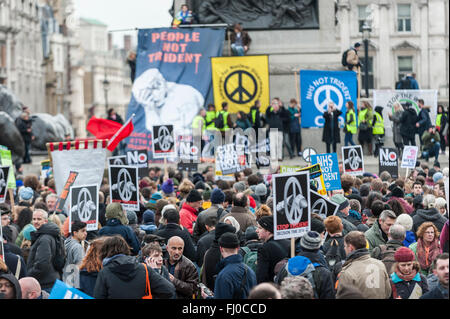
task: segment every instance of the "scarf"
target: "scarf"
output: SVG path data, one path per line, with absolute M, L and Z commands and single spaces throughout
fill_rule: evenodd
M 417 242 L 416 254 L 417 258 L 417 259 L 422 270 L 426 270 L 430 267 L 432 262 L 437 256 L 440 252 L 438 239 L 435 239 L 428 248 L 426 248 L 422 238 L 419 238 Z
M 404 281 L 408 282 L 414 279 L 415 278 L 419 270 L 417 266 L 417 264 L 414 264 L 412 272 L 409 274 L 408 275 L 404 274 L 399 270 L 398 263 L 395 266 L 395 272 L 398 277 Z
M 349 212 L 349 216 L 350 216 L 356 219 L 361 222 L 362 221 L 362 217 L 360 213 L 354 210 L 350 210 Z

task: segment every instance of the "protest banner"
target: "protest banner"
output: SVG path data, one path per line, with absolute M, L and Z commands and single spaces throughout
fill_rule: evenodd
M 173 125 L 175 134 L 191 134 L 191 125 L 194 118 L 204 106 L 213 101 L 211 70 L 211 57 L 222 56 L 225 33 L 225 28 L 193 28 L 167 28 L 139 29 L 138 34 L 138 39 L 136 63 L 136 74 L 132 89 L 132 96 L 127 110 L 126 119 L 130 118 L 134 114 L 134 131 L 125 140 L 127 150 L 134 150 L 144 148 L 149 151 L 149 160 L 153 162 L 152 127 L 156 125 Z
M 364 173 L 364 166 L 363 151 L 361 145 L 357 145 L 353 146 L 346 146 L 342 147 L 342 158 L 344 170 L 344 173 L 356 176 L 362 176 Z
M 401 167 L 402 168 L 411 169 L 415 169 L 418 153 L 418 146 L 405 145 L 403 152 Z
M 93 184 L 97 184 L 99 189 L 103 179 L 106 161 L 106 151 L 107 140 L 85 140 L 83 141 L 78 140 L 74 141 L 47 143 L 47 148 L 52 164 L 56 190 L 56 194 L 61 194 L 65 183 L 67 180 L 71 171 L 79 172 L 77 178 L 73 186 Z
M 145 177 L 148 177 L 149 170 L 148 165 L 148 151 L 144 149 L 128 151 L 126 153 L 126 164 L 123 165 L 136 166 L 138 169 L 138 173 L 139 179 L 141 179 Z
M 71 226 L 73 222 L 78 221 L 83 222 L 87 224 L 87 231 L 93 231 L 98 229 L 99 210 L 98 191 L 98 187 L 95 183 L 94 185 L 86 185 L 74 187 L 70 187 L 70 212 L 69 216 L 70 220 L 69 227 L 69 232 L 71 232 Z
M 214 91 L 214 104 L 217 106 L 222 105 L 223 102 L 227 102 L 229 107 L 228 111 L 235 114 L 239 111 L 249 112 L 250 108 L 254 105 L 256 100 L 261 101 L 261 112 L 265 112 L 266 108 L 270 103 L 269 72 L 269 58 L 266 54 L 256 56 L 243 56 L 221 57 L 215 57 L 211 58 L 212 74 L 212 79 Z
M 337 190 L 342 189 L 340 176 L 339 167 L 338 157 L 336 153 L 328 153 L 324 154 L 311 155 L 311 164 L 320 164 L 320 167 L 325 185 L 327 191 Z M 320 195 L 325 195 L 324 193 Z
M 40 174 L 40 178 L 43 182 L 47 178 L 53 177 L 53 172 L 50 159 L 45 159 L 40 162 L 41 168 Z
M 122 166 L 111 165 L 109 168 L 109 174 L 110 198 L 112 203 L 116 202 L 121 204 L 124 210 L 128 210 L 139 211 L 140 204 L 139 191 L 138 167 L 134 166 Z
M 328 217 L 336 214 L 338 210 L 339 207 L 340 206 L 326 198 L 318 193 L 312 190 L 310 192 L 311 200 L 310 198 L 311 204 L 311 213 L 315 213 L 319 215 L 323 220 Z
M 340 126 L 344 127 L 345 118 L 346 114 L 344 112 L 345 106 L 346 101 L 351 101 L 357 106 L 357 72 L 339 71 L 300 70 L 300 80 L 301 102 L 302 109 L 301 116 L 301 125 L 303 128 L 316 127 L 324 127 L 324 121 L 323 114 L 327 111 L 329 101 L 334 102 L 336 109 L 343 112 L 339 119 Z
M 302 168 L 301 166 L 284 165 L 280 165 L 280 174 L 291 173 L 293 173 Z
M 54 286 L 53 286 L 49 296 L 48 299 L 94 299 L 94 298 L 77 289 L 70 286 L 58 279 L 56 279 Z
M 70 193 L 70 188 L 75 182 L 78 176 L 78 172 L 72 171 L 71 171 L 67 179 L 63 189 L 60 194 L 57 202 L 55 208 L 55 212 L 58 213 L 62 213 L 64 209 L 65 205 L 65 204 Z
M 306 233 L 310 228 L 311 211 L 310 208 L 310 183 L 308 171 L 283 174 L 276 174 L 272 176 L 272 185 L 274 197 L 274 236 L 275 240 L 299 237 Z
M 398 157 L 396 149 L 392 148 L 380 148 L 379 153 L 379 175 L 384 171 L 388 171 L 386 172 L 390 173 L 391 177 L 395 179 L 398 178 Z
M 107 158 L 108 164 L 109 165 L 127 165 L 127 155 L 122 155 L 118 156 L 114 156 L 110 157 Z
M 236 149 L 235 148 L 235 144 L 232 143 L 218 146 L 216 150 L 216 176 L 218 171 L 220 174 L 221 175 L 226 175 L 241 171 L 241 167 Z
M 192 136 L 186 137 L 188 136 L 179 136 L 179 140 L 177 149 L 178 153 L 178 158 L 179 160 L 177 164 L 177 169 L 182 171 L 195 172 L 198 170 L 198 164 L 201 155 L 199 147 L 194 143 Z
M 11 155 L 11 151 L 6 148 L 5 146 L 1 145 L 0 146 L 0 165 L 4 166 L 8 166 L 11 167 L 8 174 L 9 174 L 7 180 L 7 188 L 10 189 L 16 189 L 16 181 L 14 173 L 13 165 Z
M 158 159 L 176 157 L 175 141 L 176 141 L 174 133 L 174 129 L 173 125 L 160 125 L 152 127 L 152 144 L 153 158 Z
M 0 166 L 0 203 L 4 203 L 6 199 L 8 186 L 7 180 L 9 175 L 10 166 Z
M 325 185 L 323 176 L 321 168 L 319 164 L 315 164 L 310 166 L 298 169 L 297 172 L 300 171 L 309 171 L 310 185 L 314 185 L 314 186 L 317 190 L 319 194 L 324 195 L 328 192 Z
M 373 105 L 378 105 L 383 106 L 383 115 L 385 131 L 385 136 L 389 137 L 393 136 L 392 128 L 392 124 L 389 119 L 389 113 L 393 114 L 394 110 L 393 106 L 395 102 L 398 102 L 404 106 L 408 102 L 414 110 L 415 109 L 418 114 L 420 110 L 418 103 L 418 99 L 424 99 L 424 105 L 429 106 L 430 116 L 433 126 L 437 115 L 438 94 L 438 90 L 373 90 Z

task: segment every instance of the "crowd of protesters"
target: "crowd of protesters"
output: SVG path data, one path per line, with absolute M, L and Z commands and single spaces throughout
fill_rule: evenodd
M 4 261 L 0 260 L 0 298 L 47 299 L 57 278 L 95 298 L 161 298 L 198 299 L 202 298 L 235 299 L 260 298 L 331 299 L 448 298 L 448 213 L 443 179 L 448 176 L 448 167 L 441 169 L 437 162 L 433 168 L 422 162 L 405 178 L 392 179 L 387 171 L 378 176 L 369 173 L 356 177 L 341 172 L 342 189 L 328 193 L 329 199 L 338 205 L 338 213 L 323 219 L 313 211 L 309 231 L 295 241 L 295 257 L 291 256 L 290 240 L 274 240 L 274 203 L 270 175 L 263 175 L 249 168 L 235 174 L 235 181 L 216 180 L 213 166 L 185 178 L 182 172 L 169 168 L 166 172 L 159 167 L 150 167 L 148 176 L 139 181 L 140 211 L 125 211 L 119 203 L 110 203 L 108 180 L 104 180 L 99 193 L 99 230 L 88 231 L 85 223 L 75 221 L 70 228 L 66 212 L 55 213 L 57 199 L 53 177 L 41 182 L 35 175 L 17 176 L 19 186 L 14 203 L 1 204 Z

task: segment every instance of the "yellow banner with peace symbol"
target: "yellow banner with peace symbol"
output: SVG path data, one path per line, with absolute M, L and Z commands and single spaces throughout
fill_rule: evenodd
M 214 102 L 217 111 L 221 110 L 221 106 L 223 102 L 228 102 L 228 112 L 233 113 L 240 111 L 248 113 L 250 109 L 258 99 L 261 104 L 260 112 L 264 112 L 270 103 L 269 82 L 269 68 L 267 55 L 258 55 L 256 56 L 243 56 L 221 57 L 215 57 L 211 58 L 212 70 L 212 79 L 214 94 Z

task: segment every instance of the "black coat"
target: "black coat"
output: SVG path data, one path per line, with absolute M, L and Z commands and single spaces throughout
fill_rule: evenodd
M 264 282 L 273 282 L 275 273 L 274 272 L 275 265 L 281 260 L 289 256 L 290 246 L 290 242 L 286 240 L 279 240 L 275 241 L 273 237 L 272 237 L 267 241 L 258 249 L 257 264 L 256 272 L 257 280 L 258 284 Z
M 214 241 L 215 237 L 215 230 L 212 230 L 211 232 L 203 234 L 200 238 L 197 244 L 197 256 L 196 261 L 198 266 L 201 267 L 203 264 L 203 260 L 207 250 L 211 247 Z
M 40 284 L 42 288 L 51 288 L 57 279 L 61 279 L 59 272 L 55 268 L 53 264 L 53 259 L 56 253 L 56 240 L 57 236 L 60 236 L 60 228 L 55 224 L 50 222 L 45 224 L 44 224 L 36 231 L 31 233 L 32 244 L 27 261 L 27 275 L 36 278 Z
M 418 119 L 417 119 L 419 124 L 419 128 L 417 128 L 417 133 L 421 136 L 422 136 L 424 132 L 428 130 L 431 125 L 432 125 L 429 113 L 430 112 L 428 108 L 422 108 L 419 113 L 418 115 Z
M 98 233 L 99 236 L 106 236 L 119 235 L 123 237 L 131 248 L 132 255 L 137 255 L 140 250 L 140 246 L 139 241 L 137 237 L 131 228 L 131 227 L 124 225 L 116 218 L 111 219 L 107 220 L 106 226 L 101 228 Z
M 145 295 L 146 283 L 146 272 L 143 264 L 137 262 L 135 257 L 123 255 L 115 255 L 104 266 L 98 274 L 93 297 L 96 299 L 140 299 Z M 175 287 L 168 281 L 149 267 L 147 266 L 151 293 L 154 299 L 175 299 Z
M 79 275 L 79 281 L 80 285 L 79 290 L 80 290 L 90 296 L 93 296 L 97 278 L 98 276 L 98 272 L 89 272 L 85 269 L 81 269 Z
M 422 290 L 422 293 L 425 294 L 429 291 L 426 277 L 422 274 L 419 273 L 420 277 L 420 282 L 412 280 L 407 282 L 405 281 L 401 281 L 396 283 L 392 283 L 391 285 L 395 285 L 396 295 L 401 297 L 403 299 L 408 299 L 411 295 L 416 285 L 419 285 Z
M 442 229 L 446 221 L 448 221 L 434 208 L 432 208 L 427 210 L 423 209 L 419 209 L 413 217 L 413 226 L 412 230 L 415 234 L 416 233 L 419 227 L 425 222 L 431 222 L 436 226 L 440 233 Z
M 183 255 L 192 261 L 196 261 L 196 249 L 190 234 L 185 228 L 180 228 L 180 225 L 170 223 L 159 229 L 153 234 L 162 237 L 166 239 L 166 244 L 169 239 L 174 236 L 177 236 L 183 239 L 184 243 L 184 248 Z
M 207 286 L 213 292 L 215 288 L 215 279 L 218 274 L 217 264 L 222 260 L 222 255 L 221 255 L 218 243 L 215 240 L 212 245 L 205 254 L 202 272 L 201 275 L 201 282 Z
M 322 141 L 326 143 L 340 143 L 340 135 L 339 120 L 339 116 L 343 113 L 339 110 L 335 110 L 334 112 L 333 110 L 333 120 L 328 112 L 324 112 L 323 116 L 325 120 L 323 131 Z M 334 128 L 332 131 L 332 123 Z
M 283 131 L 283 118 L 284 114 L 281 107 L 278 111 L 279 112 L 275 112 L 271 110 L 272 108 L 273 107 L 269 106 L 266 111 L 266 123 L 268 124 L 269 128 L 275 128 L 279 130 L 279 131 Z M 288 125 L 287 130 L 289 127 Z
M 26 264 L 23 258 L 19 255 L 12 252 L 10 248 L 10 244 L 4 244 L 4 257 L 5 263 L 8 267 L 9 271 L 14 275 L 16 274 L 18 265 L 20 264 L 19 279 L 27 276 L 27 273 Z
M 405 110 L 402 114 L 401 118 L 400 119 L 400 134 L 405 137 L 414 138 L 414 137 L 416 133 L 416 125 L 418 118 L 416 111 L 411 107 Z

